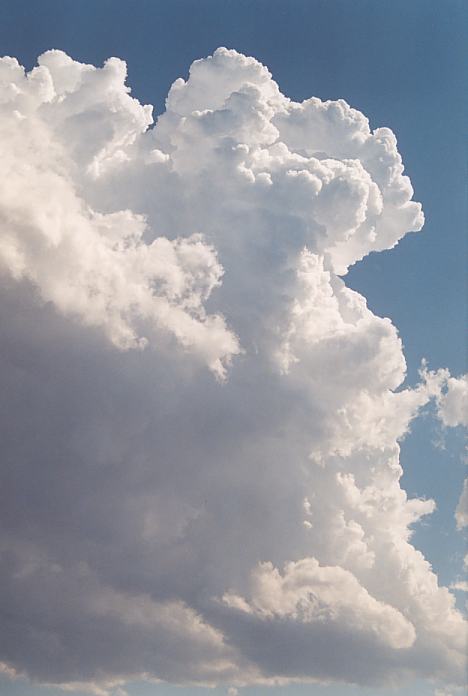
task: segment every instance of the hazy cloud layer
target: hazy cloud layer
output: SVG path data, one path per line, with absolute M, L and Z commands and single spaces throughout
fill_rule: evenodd
M 0 662 L 45 683 L 112 685 L 143 675 L 175 682 L 235 684 L 316 678 L 377 685 L 413 676 L 463 682 L 466 628 L 449 589 L 440 586 L 429 564 L 411 544 L 411 525 L 435 508 L 432 500 L 409 499 L 400 486 L 399 442 L 422 407 L 433 398 L 444 425 L 458 425 L 467 382 L 424 370 L 419 387 L 401 390 L 406 368 L 400 339 L 390 320 L 373 315 L 362 296 L 346 287 L 342 277 L 349 266 L 370 252 L 391 248 L 409 231 L 421 229 L 423 218 L 389 128 L 370 131 L 367 119 L 343 101 L 294 103 L 282 95 L 265 66 L 234 51 L 220 49 L 211 57 L 192 64 L 189 79 L 174 82 L 163 114 L 152 128 L 151 108 L 130 97 L 125 81 L 125 64 L 113 57 L 101 69 L 78 63 L 59 51 L 46 52 L 28 75 L 11 57 L 0 61 L 0 139 L 1 145 L 0 240 L 3 459 L 0 552 L 0 598 L 4 629 L 0 638 Z

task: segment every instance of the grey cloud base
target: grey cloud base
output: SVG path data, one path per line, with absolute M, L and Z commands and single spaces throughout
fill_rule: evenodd
M 416 389 L 399 389 L 406 371 L 402 347 L 394 325 L 370 312 L 363 297 L 347 288 L 342 278 L 349 266 L 370 252 L 393 247 L 406 232 L 421 229 L 423 218 L 402 165 L 393 134 L 386 127 L 371 132 L 366 118 L 343 101 L 295 103 L 284 97 L 264 66 L 235 52 L 220 48 L 212 57 L 193 63 L 188 80 L 173 83 L 164 113 L 151 129 L 151 109 L 130 97 L 123 62 L 113 58 L 100 69 L 78 63 L 59 51 L 46 52 L 29 75 L 10 57 L 0 61 L 1 227 L 0 251 L 3 449 L 0 554 L 1 663 L 44 683 L 110 685 L 141 677 L 196 684 L 273 682 L 320 679 L 379 685 L 413 677 L 463 681 L 465 625 L 448 588 L 440 587 L 430 565 L 411 544 L 410 526 L 434 508 L 433 501 L 409 499 L 400 486 L 399 442 L 422 407 L 433 397 L 450 426 L 466 382 L 425 370 Z

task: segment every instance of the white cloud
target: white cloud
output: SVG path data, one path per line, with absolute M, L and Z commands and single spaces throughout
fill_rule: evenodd
M 468 592 L 468 582 L 466 581 L 458 581 L 451 584 L 451 589 L 457 590 L 463 592 Z
M 116 347 L 126 348 L 146 345 L 144 332 L 152 336 L 163 331 L 173 334 L 184 347 L 199 352 L 213 369 L 223 375 L 223 364 L 239 351 L 236 337 L 228 331 L 222 316 L 206 315 L 203 305 L 220 281 L 222 271 L 213 249 L 197 233 L 173 241 L 161 236 L 145 244 L 146 218 L 127 209 L 104 214 L 93 209 L 81 195 L 73 175 L 78 167 L 85 166 L 91 181 L 99 174 L 104 162 L 116 159 L 121 147 L 130 145 L 151 123 L 151 109 L 140 105 L 127 94 L 124 85 L 125 65 L 116 59 L 109 60 L 102 70 L 74 63 L 62 53 L 52 52 L 42 56 L 39 67 L 26 77 L 13 59 L 3 59 L 0 77 L 5 94 L 1 110 L 2 174 L 3 182 L 0 204 L 3 222 L 0 249 L 0 263 L 16 280 L 25 279 L 35 284 L 44 302 L 51 301 L 63 314 L 80 319 L 85 325 L 102 327 Z
M 425 362 L 423 362 L 422 376 L 423 376 L 427 386 L 436 401 L 437 411 L 437 416 L 445 427 L 468 426 L 468 375 L 463 375 L 457 378 L 450 376 L 448 369 L 441 369 L 437 371 L 429 371 L 426 366 Z
M 86 682 L 72 682 L 59 685 L 59 688 L 63 691 L 69 693 L 84 692 L 93 696 L 128 696 L 128 692 L 117 683 L 112 681 L 108 682 L 105 681 L 100 683 Z
M 393 134 L 386 127 L 371 131 L 365 117 L 342 101 L 294 103 L 281 94 L 266 67 L 233 51 L 219 49 L 212 57 L 192 64 L 189 79 L 174 82 L 164 113 L 151 128 L 151 110 L 129 96 L 124 63 L 113 58 L 100 69 L 78 63 L 59 51 L 46 52 L 29 75 L 11 58 L 1 61 L 0 142 L 2 146 L 0 208 L 1 313 L 4 498 L 0 511 L 0 599 L 6 618 L 0 652 L 5 668 L 65 687 L 86 683 L 98 693 L 140 677 L 196 684 L 285 683 L 289 680 L 338 680 L 372 686 L 411 677 L 463 681 L 465 625 L 452 596 L 411 541 L 411 526 L 434 509 L 434 501 L 408 498 L 400 483 L 399 443 L 422 407 L 433 398 L 446 425 L 458 423 L 460 386 L 446 371 L 424 372 L 416 389 L 401 389 L 406 369 L 400 338 L 390 320 L 373 315 L 362 296 L 346 287 L 343 277 L 348 267 L 367 254 L 394 246 L 408 231 L 421 229 L 423 218 L 402 165 Z
M 251 598 L 249 602 L 236 595 L 224 594 L 223 601 L 232 609 L 254 615 L 270 624 L 276 618 L 282 621 L 290 619 L 295 624 L 305 624 L 320 628 L 326 623 L 329 630 L 336 627 L 338 633 L 354 634 L 355 638 L 366 632 L 370 641 L 380 641 L 395 649 L 411 647 L 416 637 L 413 625 L 393 608 L 376 600 L 361 586 L 352 573 L 339 567 L 321 567 L 315 558 L 304 558 L 297 562 L 286 564 L 283 575 L 270 563 L 260 563 L 252 574 Z
M 455 513 L 455 516 L 457 524 L 457 528 L 461 529 L 468 526 L 468 477 L 464 481 L 462 492 L 459 499 Z
M 438 414 L 444 425 L 454 427 L 460 425 L 468 426 L 468 375 L 464 375 L 459 378 L 450 377 L 447 381 L 446 391 L 441 395 L 438 405 Z

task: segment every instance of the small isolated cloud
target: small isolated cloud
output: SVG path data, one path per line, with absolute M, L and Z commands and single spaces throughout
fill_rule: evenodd
M 47 51 L 29 74 L 12 57 L 0 60 L 0 219 L 2 475 L 0 514 L 0 660 L 4 674 L 24 674 L 38 682 L 108 694 L 139 678 L 197 685 L 338 681 L 375 687 L 412 678 L 464 683 L 466 625 L 449 589 L 441 586 L 428 561 L 411 543 L 411 527 L 434 510 L 434 501 L 408 497 L 400 484 L 399 444 L 422 407 L 434 398 L 444 425 L 460 423 L 465 383 L 443 371 L 425 372 L 416 388 L 402 388 L 406 367 L 401 341 L 391 320 L 373 315 L 363 296 L 345 286 L 346 269 L 367 254 L 391 248 L 406 234 L 423 226 L 423 215 L 404 170 L 394 134 L 386 127 L 371 130 L 367 118 L 342 100 L 294 102 L 281 93 L 267 68 L 254 59 L 223 48 L 191 65 L 188 77 L 172 84 L 163 114 L 153 124 L 152 109 L 130 96 L 124 62 L 112 57 L 101 67 L 79 63 L 60 51 Z
M 73 696 L 77 692 L 83 692 L 92 696 L 128 696 L 128 692 L 121 686 L 115 684 L 115 682 L 109 682 L 103 681 L 99 683 L 95 683 L 89 681 L 85 682 L 72 682 L 56 685 L 64 692 L 69 693 Z
M 463 488 L 455 512 L 455 516 L 458 530 L 468 526 L 468 478 L 466 478 L 463 484 Z
M 468 592 L 468 582 L 466 581 L 458 581 L 451 584 L 451 589 L 457 590 L 463 592 Z
M 460 378 L 448 377 L 446 384 L 446 389 L 438 400 L 438 415 L 444 425 L 452 427 L 460 425 L 468 426 L 468 375 L 464 375 Z

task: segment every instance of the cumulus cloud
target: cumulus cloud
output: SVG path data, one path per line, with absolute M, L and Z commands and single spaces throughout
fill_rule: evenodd
M 458 582 L 452 583 L 451 588 L 462 592 L 468 592 L 468 581 L 456 581 Z
M 151 108 L 142 106 L 128 95 L 123 85 L 126 66 L 120 61 L 111 58 L 101 70 L 76 63 L 60 52 L 50 52 L 41 57 L 39 66 L 26 76 L 14 59 L 2 59 L 0 75 L 3 97 L 1 108 L 2 178 L 5 182 L 1 194 L 2 238 L 0 248 L 0 263 L 13 278 L 27 280 L 34 284 L 43 300 L 52 302 L 59 311 L 88 325 L 102 328 L 114 344 L 124 349 L 144 345 L 147 340 L 143 333 L 155 334 L 162 331 L 171 334 L 185 347 L 201 353 L 211 367 L 223 374 L 223 362 L 238 352 L 237 339 L 228 330 L 222 317 L 205 313 L 203 304 L 220 281 L 222 271 L 213 249 L 197 233 L 174 241 L 161 236 L 145 244 L 145 216 L 126 209 L 104 214 L 90 207 L 72 179 L 72 169 L 84 167 L 91 180 L 99 175 L 104 162 L 117 158 L 121 147 L 131 144 L 151 123 Z M 57 130 L 68 143 L 65 149 L 56 134 Z
M 468 374 L 459 378 L 449 377 L 447 381 L 445 392 L 440 397 L 438 401 L 438 414 L 444 425 L 452 427 L 460 425 L 468 426 Z
M 101 68 L 79 63 L 57 50 L 43 54 L 29 74 L 11 57 L 0 61 L 0 141 L 2 146 L 0 220 L 3 471 L 0 536 L 0 604 L 5 621 L 0 642 L 0 659 L 7 670 L 68 688 L 89 683 L 97 694 L 141 677 L 181 683 L 238 685 L 320 679 L 379 685 L 413 677 L 463 682 L 465 626 L 449 589 L 440 586 L 430 565 L 411 543 L 411 527 L 435 508 L 432 500 L 410 499 L 400 485 L 399 443 L 422 408 L 433 398 L 446 426 L 459 421 L 460 386 L 444 371 L 423 373 L 419 386 L 402 389 L 406 368 L 401 342 L 391 320 L 375 316 L 344 280 L 348 267 L 371 252 L 391 248 L 408 232 L 421 229 L 423 218 L 389 128 L 370 129 L 367 119 L 343 101 L 294 103 L 281 93 L 265 66 L 234 51 L 219 49 L 172 85 L 164 112 L 153 125 L 151 108 L 130 97 L 124 62 L 113 57 Z
M 347 632 L 351 635 L 368 631 L 371 639 L 381 641 L 393 648 L 401 648 L 410 647 L 415 641 L 415 632 L 412 624 L 393 608 L 375 600 L 359 583 L 353 574 L 341 567 L 320 567 L 315 558 L 305 558 L 295 563 L 289 563 L 285 568 L 283 575 L 269 563 L 261 563 L 252 574 L 251 602 L 235 595 L 225 594 L 222 600 L 232 609 L 255 615 L 271 623 L 271 619 L 292 619 L 292 624 L 309 624 L 321 627 L 325 622 L 329 629 L 337 628 L 338 635 Z
M 466 374 L 459 377 L 452 377 L 447 369 L 440 369 L 436 371 L 429 371 L 424 360 L 421 373 L 436 402 L 436 414 L 442 424 L 446 427 L 468 426 L 468 375 Z

